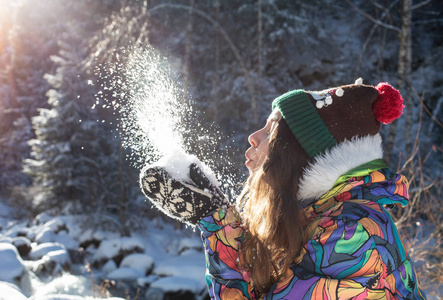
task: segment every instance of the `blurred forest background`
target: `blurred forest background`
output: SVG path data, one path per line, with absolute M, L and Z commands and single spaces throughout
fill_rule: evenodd
M 393 211 L 406 245 L 417 266 L 423 285 L 430 295 L 442 297 L 438 287 L 443 281 L 443 259 L 441 241 L 443 218 L 442 177 L 443 123 L 443 2 L 438 0 L 370 0 L 313 0 L 309 1 L 243 0 L 222 1 L 172 0 L 119 1 L 115 0 L 0 0 L 0 201 L 18 208 L 16 218 L 32 218 L 43 212 L 50 214 L 90 214 L 90 226 L 105 226 L 113 228 L 124 236 L 129 236 L 140 218 L 154 218 L 159 214 L 143 201 L 138 185 L 138 166 L 130 166 L 118 131 L 119 115 L 102 103 L 93 109 L 98 93 L 108 93 L 103 87 L 104 82 L 112 82 L 114 74 L 106 69 L 113 64 L 126 62 L 121 47 L 151 45 L 167 58 L 179 78 L 175 79 L 187 97 L 191 97 L 194 108 L 203 124 L 215 124 L 223 137 L 218 146 L 220 150 L 228 147 L 233 150 L 231 159 L 239 166 L 235 172 L 239 182 L 244 178 L 243 154 L 247 147 L 247 136 L 264 123 L 269 113 L 272 99 L 288 90 L 300 88 L 315 90 L 354 82 L 356 78 L 363 77 L 364 83 L 375 85 L 385 80 L 397 87 L 405 98 L 405 113 L 398 121 L 381 129 L 385 145 L 385 159 L 393 169 L 403 172 L 410 180 L 411 204 L 405 209 Z M 193 141 L 196 148 L 202 146 L 200 141 Z

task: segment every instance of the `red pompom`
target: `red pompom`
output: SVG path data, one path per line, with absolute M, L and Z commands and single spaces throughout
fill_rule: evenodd
M 377 99 L 374 103 L 372 108 L 375 117 L 380 123 L 387 124 L 400 117 L 403 112 L 404 105 L 403 104 L 403 99 L 398 90 L 397 90 L 388 83 L 387 82 L 383 82 L 374 87 L 378 90 L 379 94 Z

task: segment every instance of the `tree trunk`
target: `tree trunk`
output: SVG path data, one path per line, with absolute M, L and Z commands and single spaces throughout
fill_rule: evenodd
M 120 191 L 119 216 L 119 220 L 122 228 L 121 232 L 123 236 L 130 236 L 129 231 L 127 227 L 127 217 L 126 219 L 127 213 L 127 200 L 125 188 L 124 177 L 125 179 L 124 168 L 124 157 L 123 148 L 121 143 L 121 139 L 120 138 L 119 145 L 119 175 Z
M 17 24 L 16 19 L 18 7 L 9 7 L 9 15 L 7 7 L 0 16 L 3 24 L 0 24 L 0 88 L 4 86 L 7 87 L 6 90 L 5 97 L 0 99 L 0 120 L 2 120 L 0 127 L 0 138 L 4 134 L 9 134 L 12 129 L 14 128 L 13 123 L 18 117 L 18 110 L 22 111 L 22 106 L 18 99 L 18 90 L 16 82 L 16 51 L 19 51 L 20 42 L 16 36 Z M 12 113 L 7 113 L 10 108 Z
M 219 70 L 220 50 L 219 35 L 218 31 L 216 31 L 215 36 L 215 67 L 214 88 L 214 119 L 217 124 L 218 120 L 218 113 L 219 93 L 220 83 L 219 74 Z M 216 21 L 219 25 L 220 21 L 220 1 L 216 0 L 215 4 L 216 12 Z
M 183 72 L 184 76 L 184 92 L 186 95 L 188 91 L 189 81 L 190 59 L 191 45 L 191 41 L 193 29 L 193 14 L 194 0 L 190 0 L 189 2 L 189 6 L 190 8 L 188 14 L 188 19 L 186 35 L 185 53 L 184 58 Z
M 406 108 L 406 124 L 405 128 L 406 154 L 407 159 L 412 153 L 412 142 L 411 138 L 414 106 L 412 99 L 411 84 L 411 75 L 412 57 L 411 36 L 412 0 L 404 0 L 403 28 L 405 26 L 406 36 L 406 53 L 405 72 Z
M 402 26 L 400 36 L 400 43 L 397 74 L 397 87 L 402 93 L 405 89 L 402 87 L 410 85 L 411 59 L 411 18 L 411 0 L 403 0 L 403 11 Z M 388 164 L 390 163 L 392 158 L 392 152 L 397 131 L 397 124 L 398 120 L 396 120 L 390 125 L 387 143 L 385 150 L 385 158 Z M 406 90 L 406 103 L 410 107 L 406 107 L 407 115 L 410 114 L 411 118 L 406 120 L 406 134 L 405 132 L 406 145 L 408 145 L 408 137 L 410 142 L 410 129 L 412 121 L 412 106 L 408 101 L 412 102 L 409 92 L 409 98 Z
M 257 93 L 258 91 L 257 102 L 257 111 L 260 115 L 261 108 L 262 88 L 261 90 L 262 82 L 261 84 L 262 76 L 263 65 L 262 56 L 262 13 L 261 0 L 258 0 L 258 80 Z

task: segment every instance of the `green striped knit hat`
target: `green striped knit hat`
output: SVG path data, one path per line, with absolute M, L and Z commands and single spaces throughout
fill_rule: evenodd
M 339 143 L 357 136 L 375 135 L 380 131 L 381 123 L 387 124 L 400 116 L 403 108 L 403 100 L 399 92 L 387 83 L 380 83 L 376 87 L 362 84 L 362 79 L 358 78 L 354 84 L 332 88 L 321 91 L 307 91 L 299 89 L 288 92 L 274 99 L 272 103 L 272 109 L 278 108 L 295 137 L 307 154 L 312 158 L 324 152 Z

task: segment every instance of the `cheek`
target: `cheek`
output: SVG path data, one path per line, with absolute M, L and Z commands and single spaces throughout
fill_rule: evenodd
M 268 154 L 269 148 L 269 140 L 267 139 L 261 143 L 260 144 L 257 148 L 256 153 L 257 153 L 257 157 L 260 157 L 260 162 L 263 161 Z

